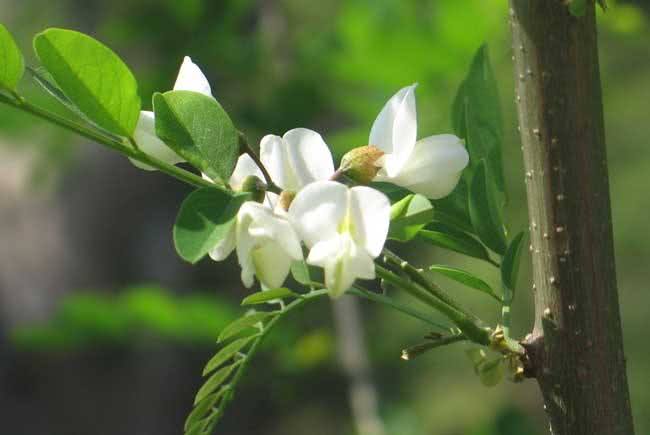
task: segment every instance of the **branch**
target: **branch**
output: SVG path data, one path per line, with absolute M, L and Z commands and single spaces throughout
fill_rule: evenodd
M 125 139 L 119 140 L 115 137 L 110 137 L 104 133 L 80 124 L 32 104 L 16 93 L 12 93 L 13 99 L 0 92 L 0 102 L 39 118 L 100 144 L 140 162 L 155 168 L 179 180 L 196 187 L 211 187 L 216 189 L 225 190 L 224 188 L 206 180 L 199 176 L 189 171 L 162 161 L 148 155 L 133 146 L 132 139 Z

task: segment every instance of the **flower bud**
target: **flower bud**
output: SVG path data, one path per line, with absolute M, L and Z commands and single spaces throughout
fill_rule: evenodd
M 267 186 L 261 179 L 254 175 L 251 175 L 246 177 L 242 183 L 241 192 L 247 192 L 252 194 L 252 200 L 259 203 L 263 202 L 265 197 Z
M 339 170 L 342 173 L 353 180 L 361 184 L 367 184 L 374 179 L 381 166 L 381 159 L 385 153 L 378 148 L 370 145 L 353 149 L 343 156 Z

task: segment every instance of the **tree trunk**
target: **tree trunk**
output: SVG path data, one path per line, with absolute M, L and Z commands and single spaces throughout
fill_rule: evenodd
M 515 66 L 516 96 L 526 174 L 533 268 L 536 318 L 533 332 L 523 342 L 528 352 L 527 375 L 536 378 L 543 395 L 553 435 L 632 435 L 633 429 L 625 367 L 616 282 L 602 104 L 599 73 L 594 1 L 587 0 L 587 14 L 579 18 L 572 16 L 563 0 L 509 0 Z

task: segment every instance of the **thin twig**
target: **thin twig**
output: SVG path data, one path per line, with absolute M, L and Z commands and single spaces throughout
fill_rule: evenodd
M 117 140 L 102 133 L 93 128 L 85 126 L 27 102 L 24 98 L 12 91 L 12 98 L 0 93 L 0 103 L 6 104 L 31 115 L 42 119 L 81 136 L 119 152 L 131 158 L 147 165 L 155 168 L 181 181 L 197 187 L 211 187 L 217 189 L 225 190 L 224 188 L 208 181 L 193 173 L 179 167 L 172 165 L 150 156 L 137 149 L 133 148 L 125 142 Z
M 275 184 L 271 176 L 263 163 L 257 154 L 250 145 L 245 135 L 240 131 L 239 133 L 238 131 L 239 137 L 240 150 L 249 155 L 261 171 L 267 185 L 267 190 L 279 194 L 282 192 L 282 189 Z

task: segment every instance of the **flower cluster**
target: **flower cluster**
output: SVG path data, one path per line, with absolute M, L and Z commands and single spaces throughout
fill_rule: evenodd
M 371 128 L 368 145 L 351 151 L 342 161 L 337 172 L 329 148 L 319 133 L 302 127 L 290 130 L 282 136 L 266 135 L 261 139 L 259 160 L 275 185 L 281 189 L 287 200 L 282 200 L 277 193 L 266 192 L 260 202 L 248 201 L 242 205 L 228 234 L 211 249 L 210 257 L 216 261 L 224 260 L 235 250 L 241 269 L 241 277 L 245 287 L 252 287 L 256 276 L 263 288 L 276 288 L 283 285 L 295 260 L 324 268 L 325 284 L 333 297 L 341 295 L 358 279 L 375 279 L 374 259 L 380 255 L 387 237 L 390 221 L 390 202 L 384 194 L 372 187 L 361 185 L 351 187 L 335 180 L 343 174 L 361 184 L 377 181 L 389 182 L 432 199 L 442 198 L 452 192 L 470 158 L 461 140 L 454 135 L 444 134 L 417 140 L 415 84 L 399 90 L 383 107 Z M 142 112 L 135 134 L 136 141 L 143 151 L 170 164 L 181 163 L 183 159 L 166 146 L 155 134 L 153 112 Z M 188 90 L 212 96 L 209 83 L 198 67 L 186 56 L 173 90 Z M 263 172 L 249 154 L 241 154 L 228 185 L 234 190 L 246 190 L 246 180 L 265 178 Z M 304 259 L 302 243 L 309 249 L 308 255 Z

